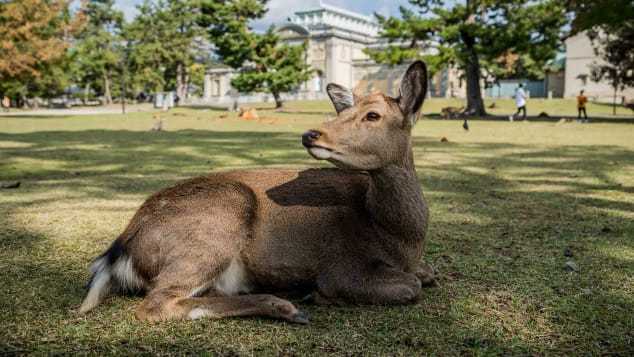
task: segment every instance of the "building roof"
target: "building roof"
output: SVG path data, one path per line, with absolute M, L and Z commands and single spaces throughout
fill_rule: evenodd
M 372 17 L 336 7 L 328 4 L 321 3 L 318 8 L 299 11 L 289 18 L 290 23 L 282 26 L 283 29 L 288 29 L 303 34 L 307 31 L 311 35 L 318 36 L 327 34 L 342 37 L 350 37 L 362 42 L 373 42 L 377 37 L 380 28 L 378 24 Z M 294 30 L 291 25 L 295 25 Z
M 300 15 L 311 14 L 317 12 L 327 11 L 329 12 L 338 14 L 347 17 L 374 24 L 377 24 L 376 20 L 373 17 L 338 7 L 320 2 L 319 7 L 311 9 L 295 12 L 296 15 Z

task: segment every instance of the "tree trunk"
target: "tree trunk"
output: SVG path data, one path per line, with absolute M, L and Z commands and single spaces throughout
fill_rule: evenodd
M 83 100 L 85 102 L 82 104 L 87 105 L 89 99 L 90 87 L 90 83 L 85 84 Z
M 273 93 L 272 91 L 273 97 L 274 97 L 276 106 L 274 107 L 277 109 L 279 109 L 283 107 L 283 102 L 282 100 L 279 92 L 274 91 Z
M 467 107 L 465 112 L 470 115 L 479 116 L 485 116 L 487 113 L 484 104 L 481 91 L 480 80 L 480 66 L 478 57 L 474 49 L 472 47 L 468 49 L 469 53 L 466 65 L 467 98 Z
M 104 74 L 104 79 L 103 77 L 104 83 L 104 93 L 105 101 L 107 105 L 112 104 L 112 98 L 110 86 L 110 71 L 106 71 Z
M 613 102 L 613 115 L 616 115 L 616 101 L 618 88 L 615 85 L 614 89 Z
M 184 75 L 184 81 L 183 79 L 184 86 L 183 88 L 184 96 L 187 100 L 189 97 L 189 87 L 190 77 L 186 70 L 185 72 Z
M 179 104 L 181 100 L 185 98 L 186 93 L 185 92 L 185 72 L 184 67 L 182 63 L 178 63 L 176 71 L 176 94 L 178 98 L 178 100 Z
M 479 116 L 484 116 L 487 114 L 482 97 L 480 82 L 481 76 L 480 65 L 478 55 L 475 49 L 476 39 L 469 33 L 463 30 L 460 35 L 466 50 L 466 59 L 465 63 L 467 86 L 467 107 L 465 111 L 468 115 Z M 486 13 L 484 4 L 478 9 L 478 3 L 473 0 L 467 0 L 467 11 L 471 14 L 466 21 L 475 21 L 475 16 L 479 10 L 483 19 Z

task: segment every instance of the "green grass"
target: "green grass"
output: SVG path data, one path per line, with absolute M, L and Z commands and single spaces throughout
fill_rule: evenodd
M 163 353 L 275 355 L 312 354 L 363 355 L 600 354 L 632 355 L 634 346 L 634 125 L 621 123 L 561 124 L 538 122 L 473 121 L 467 133 L 457 121 L 421 120 L 414 131 L 416 165 L 431 211 L 426 257 L 440 270 L 439 287 L 425 289 L 419 305 L 398 307 L 321 307 L 299 304 L 312 315 L 312 325 L 299 326 L 263 319 L 200 320 L 152 324 L 136 321 L 133 313 L 140 297 L 114 297 L 85 317 L 73 313 L 83 297 L 89 261 L 115 239 L 146 196 L 180 179 L 231 168 L 323 166 L 306 155 L 300 144 L 299 133 L 320 123 L 325 115 L 277 113 L 261 109 L 262 121 L 248 122 L 208 110 L 177 110 L 163 115 L 167 132 L 147 132 L 154 121 L 151 113 L 119 116 L 51 118 L 44 117 L 0 118 L 0 181 L 21 180 L 20 189 L 0 191 L 0 354 L 23 353 L 154 354 Z M 563 267 L 569 258 L 579 266 L 579 272 L 568 272 Z M 312 103 L 311 111 L 327 111 L 325 104 Z M 290 103 L 291 108 L 307 110 L 305 103 Z M 433 100 L 426 112 L 446 103 Z M 575 256 L 563 256 L 567 247 Z
M 577 114 L 576 99 L 555 99 L 551 100 L 543 99 L 529 99 L 527 103 L 527 115 L 535 117 L 544 112 L 552 117 L 557 117 L 576 118 Z M 611 104 L 607 103 L 594 103 L 592 102 L 587 104 L 587 112 L 590 118 L 597 117 L 606 119 L 613 118 L 627 118 L 634 119 L 634 111 L 619 105 L 616 107 L 616 115 L 613 115 L 613 109 Z M 515 112 L 516 108 L 514 100 L 510 99 L 491 99 L 487 98 L 484 102 L 490 115 L 507 117 Z M 298 101 L 286 103 L 287 110 L 293 111 L 320 112 L 329 112 L 331 106 L 329 102 L 325 101 Z M 440 113 L 442 108 L 449 106 L 460 107 L 465 105 L 465 101 L 460 99 L 445 99 L 433 98 L 426 101 L 423 111 L 424 114 L 432 114 L 436 115 Z M 264 108 L 273 108 L 274 103 L 267 103 L 256 106 Z M 489 107 L 495 102 L 495 108 Z

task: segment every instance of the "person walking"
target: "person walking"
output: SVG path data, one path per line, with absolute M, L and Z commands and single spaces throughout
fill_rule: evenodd
M 584 90 L 581 90 L 578 97 L 577 98 L 578 118 L 578 120 L 581 120 L 581 114 L 583 113 L 584 118 L 582 122 L 586 123 L 588 122 L 588 118 L 586 110 L 586 103 L 588 102 L 588 98 L 584 95 Z
M 523 89 L 523 85 L 524 84 L 520 83 L 515 92 L 515 99 L 517 110 L 517 112 L 509 117 L 510 122 L 511 121 L 522 112 L 523 114 L 521 119 L 526 120 L 527 113 L 526 110 L 526 94 Z
M 8 96 L 4 96 L 2 100 L 2 105 L 3 111 L 8 112 L 9 112 L 10 108 L 10 100 Z

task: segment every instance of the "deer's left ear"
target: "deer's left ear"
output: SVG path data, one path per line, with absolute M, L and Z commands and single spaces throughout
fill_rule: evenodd
M 326 90 L 334 106 L 338 115 L 342 111 L 353 106 L 354 106 L 354 96 L 352 92 L 346 88 L 340 85 L 333 83 L 327 84 Z
M 422 107 L 427 91 L 427 69 L 425 63 L 421 61 L 415 61 L 407 70 L 401 82 L 400 93 L 398 100 L 399 106 L 405 117 L 412 125 L 416 123 L 418 110 Z

